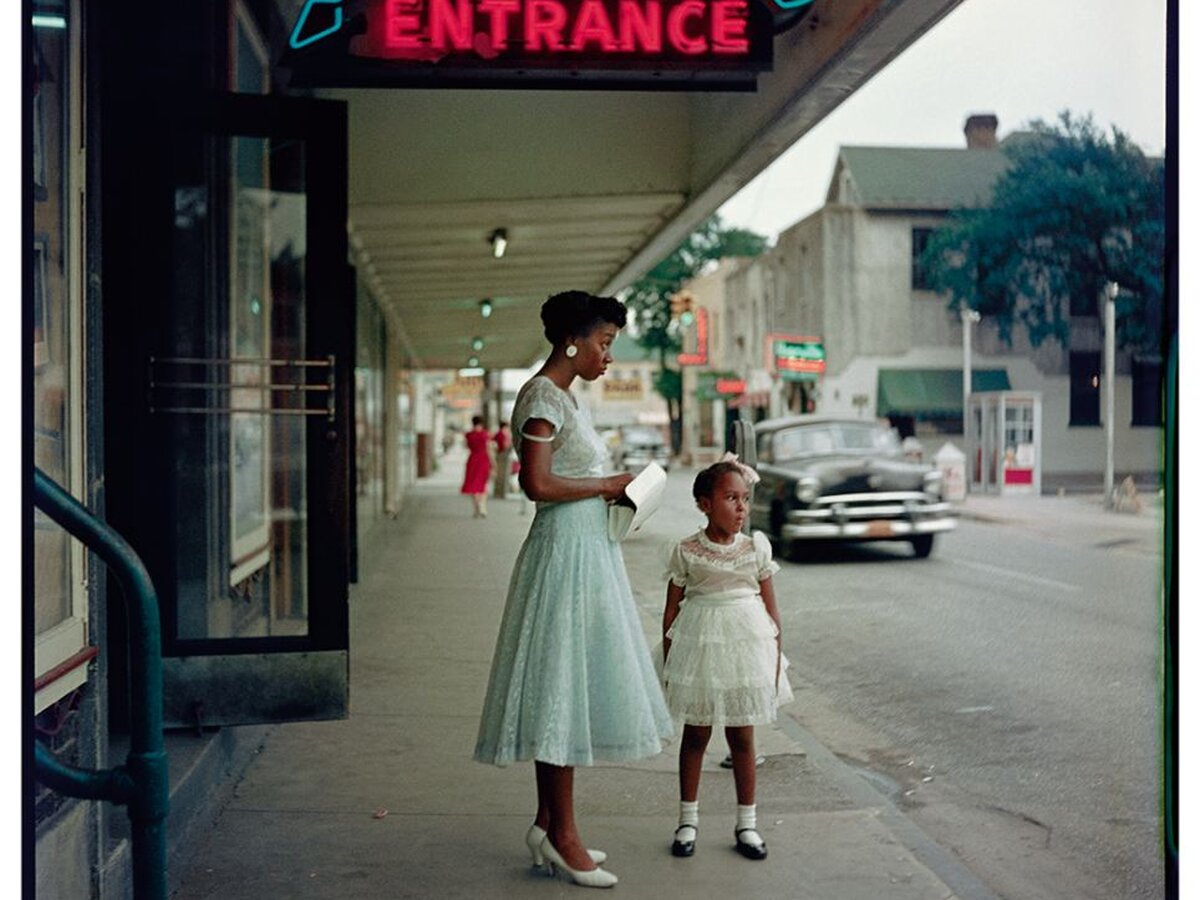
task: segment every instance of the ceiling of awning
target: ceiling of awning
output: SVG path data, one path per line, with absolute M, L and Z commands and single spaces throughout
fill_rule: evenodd
M 486 368 L 525 367 L 545 351 L 537 312 L 546 295 L 569 287 L 614 294 L 652 266 L 718 207 L 960 1 L 949 0 L 815 0 L 813 11 L 795 28 L 776 37 L 774 68 L 752 93 L 327 89 L 320 95 L 349 100 L 350 229 L 356 264 L 421 368 L 458 368 L 474 354 Z M 509 245 L 503 259 L 494 259 L 488 238 L 497 227 L 505 229 Z M 481 298 L 491 298 L 494 312 L 485 320 L 478 309 Z M 483 337 L 484 349 L 475 354 L 470 341 Z

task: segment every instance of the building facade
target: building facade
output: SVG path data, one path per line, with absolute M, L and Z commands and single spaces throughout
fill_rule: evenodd
M 732 366 L 748 376 L 768 377 L 774 389 L 762 401 L 764 415 L 804 409 L 763 349 L 769 333 L 817 337 L 824 347 L 824 371 L 807 396 L 822 413 L 890 419 L 902 434 L 920 440 L 929 456 L 947 440 L 963 441 L 962 376 L 964 361 L 964 326 L 970 330 L 974 391 L 1008 389 L 1040 393 L 1042 403 L 1041 468 L 1049 475 L 1086 477 L 1104 472 L 1105 432 L 1101 418 L 1103 335 L 1098 302 L 1072 303 L 1068 346 L 1047 341 L 1034 348 L 1020 327 L 1007 345 L 987 317 L 973 326 L 949 308 L 945 297 L 931 290 L 919 261 L 927 239 L 952 209 L 984 203 L 1007 161 L 996 139 L 995 116 L 971 116 L 966 126 L 966 148 L 842 147 L 839 153 L 824 207 L 782 232 L 770 252 L 733 270 L 725 280 L 728 351 Z M 1156 475 L 1160 467 L 1161 413 L 1159 360 L 1117 353 L 1115 463 L 1118 474 Z

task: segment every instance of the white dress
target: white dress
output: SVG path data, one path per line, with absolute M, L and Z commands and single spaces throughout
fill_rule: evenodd
M 655 673 L 619 545 L 608 538 L 606 502 L 598 496 L 576 501 L 540 502 L 513 569 L 494 655 L 474 754 L 477 761 L 501 765 L 530 758 L 560 766 L 593 765 L 597 760 L 622 761 L 657 755 L 675 730 Z M 518 393 L 511 418 L 514 441 L 519 448 L 527 420 L 542 419 L 554 426 L 551 472 L 569 478 L 600 477 L 605 471 L 607 448 L 594 430 L 587 408 L 543 375 L 532 378 Z
M 772 558 L 770 543 L 762 532 L 755 532 L 752 538 L 740 532 L 729 545 L 712 542 L 702 530 L 678 543 L 672 551 L 668 570 L 670 581 L 686 591 L 678 614 L 667 633 L 671 646 L 663 668 L 667 705 L 675 718 L 692 725 L 742 726 L 767 724 L 775 720 L 778 706 L 794 699 L 786 673 L 787 661 L 780 653 L 776 639 L 779 630 L 767 612 L 759 590 L 759 582 L 772 576 L 780 567 Z

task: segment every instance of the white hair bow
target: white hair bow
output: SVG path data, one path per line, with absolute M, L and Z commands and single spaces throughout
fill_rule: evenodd
M 741 462 L 736 454 L 726 451 L 719 461 L 723 463 L 727 462 L 732 463 L 738 467 L 742 475 L 748 486 L 751 486 L 760 481 L 760 477 L 754 468 Z

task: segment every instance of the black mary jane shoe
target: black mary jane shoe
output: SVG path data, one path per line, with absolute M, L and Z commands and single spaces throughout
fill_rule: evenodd
M 748 828 L 735 831 L 735 849 L 742 855 L 748 859 L 755 860 L 762 860 L 766 858 L 768 854 L 765 842 L 756 845 L 745 842 L 741 840 L 741 835 L 746 832 L 753 832 L 757 834 L 757 830 L 753 828 Z
M 693 856 L 695 849 L 695 839 L 687 841 L 679 841 L 678 836 L 679 832 L 685 828 L 691 828 L 695 833 L 697 830 L 696 826 L 682 825 L 675 830 L 676 837 L 671 848 L 672 855 L 678 857 L 689 857 Z

